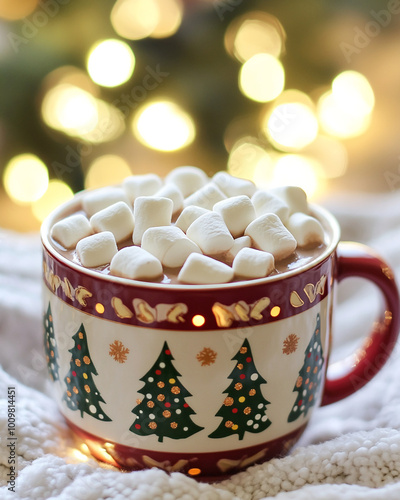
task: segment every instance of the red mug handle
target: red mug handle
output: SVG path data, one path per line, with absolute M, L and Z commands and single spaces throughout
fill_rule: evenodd
M 337 249 L 337 262 L 336 277 L 338 282 L 351 277 L 361 277 L 373 282 L 383 294 L 384 304 L 380 319 L 374 324 L 372 332 L 365 340 L 361 348 L 348 357 L 329 366 L 321 405 L 331 404 L 350 395 L 365 385 L 383 366 L 394 348 L 399 333 L 400 319 L 400 309 L 399 292 L 395 282 L 393 272 L 386 262 L 372 251 L 369 247 L 358 243 L 348 242 L 340 242 Z

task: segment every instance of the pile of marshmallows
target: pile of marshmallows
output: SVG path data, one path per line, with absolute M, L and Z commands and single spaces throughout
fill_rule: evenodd
M 109 272 L 113 275 L 136 280 L 156 280 L 163 276 L 164 268 L 180 268 L 177 278 L 178 282 L 193 284 L 226 283 L 234 279 L 251 279 L 265 277 L 274 272 L 275 262 L 289 257 L 299 247 L 318 246 L 324 242 L 324 231 L 319 221 L 309 215 L 306 195 L 302 189 L 292 186 L 281 187 L 268 190 L 257 189 L 251 181 L 234 177 L 226 172 L 220 171 L 210 178 L 198 167 L 185 166 L 173 169 L 163 180 L 155 174 L 128 176 L 119 187 L 109 187 L 83 193 L 82 208 L 85 214 L 79 213 L 63 218 L 52 227 L 51 237 L 66 249 L 76 249 L 77 256 L 84 267 L 96 268 L 110 264 Z M 117 245 L 128 240 L 133 243 L 119 250 Z

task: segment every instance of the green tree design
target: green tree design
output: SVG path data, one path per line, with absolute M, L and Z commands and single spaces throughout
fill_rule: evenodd
M 69 351 L 71 354 L 70 369 L 64 380 L 67 388 L 63 398 L 68 406 L 71 410 L 79 410 L 82 418 L 84 412 L 93 417 L 99 420 L 108 421 L 112 421 L 103 411 L 100 404 L 105 402 L 98 391 L 93 379 L 93 375 L 98 375 L 90 356 L 85 328 L 82 323 L 80 327 L 73 337 L 75 344 Z
M 53 320 L 50 302 L 46 313 L 43 318 L 44 334 L 44 346 L 48 369 L 50 375 L 54 381 L 59 380 L 59 365 L 57 359 L 59 358 L 57 346 L 55 337 Z
M 138 416 L 131 426 L 130 431 L 142 436 L 153 434 L 158 435 L 158 441 L 162 442 L 164 437 L 175 439 L 184 439 L 204 429 L 192 421 L 190 415 L 196 414 L 184 400 L 191 395 L 178 379 L 181 375 L 175 368 L 172 362 L 174 359 L 168 345 L 165 341 L 160 355 L 149 371 L 140 379 L 145 384 L 138 392 L 145 396 L 137 401 L 137 405 L 131 412 Z
M 245 432 L 260 433 L 269 427 L 271 423 L 266 414 L 266 406 L 270 403 L 263 396 L 261 390 L 261 385 L 267 382 L 258 372 L 255 366 L 249 342 L 246 338 L 240 349 L 232 359 L 238 361 L 228 378 L 233 380 L 224 392 L 227 396 L 224 401 L 216 416 L 222 417 L 222 421 L 216 430 L 209 435 L 210 438 L 223 438 L 237 433 L 241 441 Z
M 301 414 L 307 415 L 308 410 L 315 404 L 316 396 L 319 386 L 324 361 L 321 341 L 320 328 L 320 315 L 317 313 L 316 322 L 316 326 L 311 339 L 305 351 L 304 363 L 297 378 L 293 391 L 298 393 L 296 400 L 288 417 L 288 422 L 291 422 L 299 418 Z

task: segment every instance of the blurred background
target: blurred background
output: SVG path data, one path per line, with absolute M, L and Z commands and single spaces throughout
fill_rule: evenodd
M 305 0 L 301 2 L 269 0 L 0 0 L 0 227 L 26 232 L 37 231 L 43 218 L 56 206 L 81 189 L 117 183 L 128 175 L 155 172 L 162 176 L 178 165 L 195 165 L 211 175 L 222 168 L 237 176 L 252 179 L 261 186 L 296 184 L 304 188 L 311 199 L 319 202 L 364 192 L 385 194 L 400 189 L 400 63 L 400 1 Z

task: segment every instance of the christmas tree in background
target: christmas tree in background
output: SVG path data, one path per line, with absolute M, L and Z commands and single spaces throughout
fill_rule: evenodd
M 54 332 L 54 327 L 50 303 L 49 303 L 47 312 L 44 316 L 43 320 L 44 330 L 44 345 L 47 362 L 48 369 L 53 381 L 59 380 L 59 366 L 57 360 L 59 356 L 56 342 Z
M 258 433 L 268 428 L 271 423 L 266 414 L 266 406 L 270 403 L 263 396 L 261 390 L 261 385 L 266 383 L 257 370 L 254 363 L 250 346 L 246 338 L 242 346 L 232 359 L 238 362 L 229 377 L 232 381 L 228 388 L 224 391 L 227 395 L 221 407 L 216 415 L 223 419 L 218 428 L 208 436 L 212 438 L 223 438 L 237 433 L 241 441 L 246 431 L 254 433 Z
M 297 391 L 298 395 L 295 403 L 288 417 L 288 422 L 294 421 L 303 413 L 305 417 L 309 409 L 315 404 L 316 394 L 319 386 L 324 360 L 321 342 L 320 327 L 320 316 L 318 313 L 316 320 L 316 326 L 312 337 L 305 351 L 305 358 L 304 363 L 300 371 L 294 387 L 293 392 Z
M 92 375 L 98 375 L 90 356 L 85 329 L 82 323 L 80 327 L 73 337 L 72 337 L 76 345 L 68 351 L 72 354 L 70 364 L 70 369 L 67 375 L 64 379 L 67 387 L 66 393 L 64 395 L 64 399 L 68 407 L 72 410 L 80 410 L 82 418 L 84 412 L 99 420 L 108 421 L 112 420 L 105 414 L 100 406 L 100 402 L 105 402 L 98 391 L 93 379 Z
M 129 431 L 142 436 L 153 434 L 158 435 L 158 441 L 162 442 L 164 437 L 176 439 L 184 439 L 204 429 L 192 421 L 190 415 L 196 414 L 184 400 L 191 395 L 177 378 L 181 375 L 172 364 L 173 357 L 167 343 L 165 341 L 162 350 L 156 362 L 146 374 L 140 379 L 145 385 L 138 391 L 145 396 L 142 400 L 137 399 L 137 405 L 132 411 L 137 417 Z

